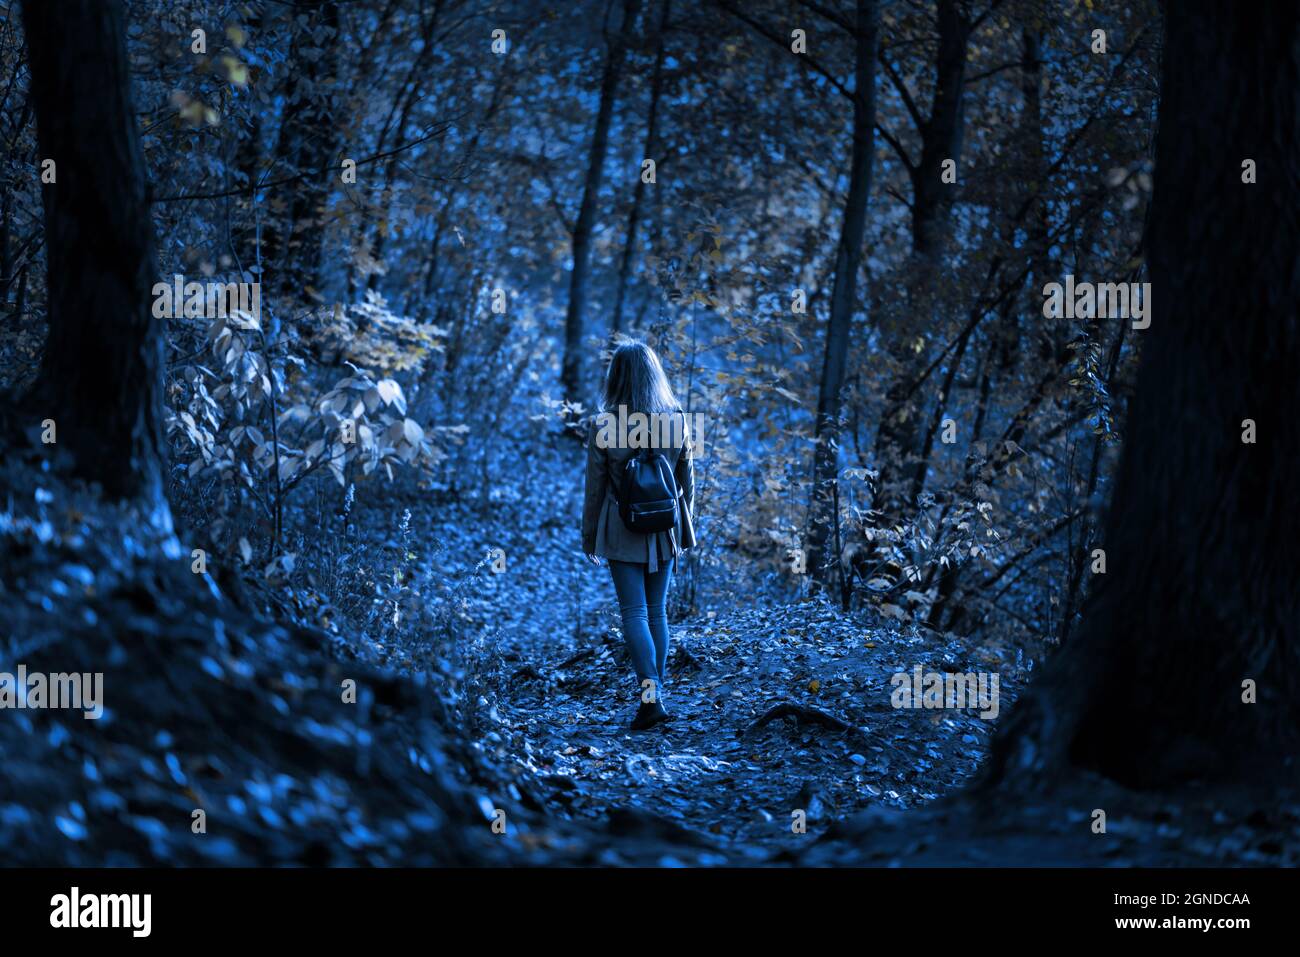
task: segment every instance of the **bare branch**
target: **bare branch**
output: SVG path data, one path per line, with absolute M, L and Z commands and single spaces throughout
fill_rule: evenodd
M 713 0 L 717 5 L 784 50 L 790 52 L 788 40 L 739 9 L 727 0 Z M 852 100 L 854 95 L 843 82 L 829 70 L 806 53 L 798 55 L 798 59 L 822 76 L 842 95 Z
M 910 172 L 915 169 L 915 165 L 910 159 L 905 149 L 899 141 L 890 133 L 888 129 L 878 122 L 875 128 L 894 150 L 904 165 Z
M 260 183 L 255 186 L 246 186 L 210 193 L 179 194 L 155 198 L 151 201 L 155 204 L 206 199 L 214 199 L 245 194 L 253 190 L 258 190 L 297 182 L 332 171 L 342 170 L 343 166 L 329 165 L 306 171 L 274 181 Z M 436 125 L 423 135 L 398 148 L 378 153 L 354 162 L 357 167 L 370 164 L 400 153 L 443 135 L 452 126 L 451 121 Z
M 847 17 L 837 11 L 829 9 L 824 5 L 813 0 L 799 0 L 801 5 L 835 24 L 852 35 L 856 36 L 856 25 Z
M 924 129 L 926 122 L 901 77 L 885 56 L 879 54 L 878 59 L 893 83 L 918 130 Z
M 982 72 L 966 79 L 965 83 L 969 85 L 990 77 L 1008 69 L 1023 67 L 1023 61 L 1017 61 L 1006 63 Z

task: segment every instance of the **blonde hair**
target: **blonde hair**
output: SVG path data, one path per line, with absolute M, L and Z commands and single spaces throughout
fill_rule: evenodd
M 602 400 L 602 412 L 616 412 L 621 405 L 629 412 L 654 413 L 680 412 L 681 408 L 674 395 L 656 352 L 642 341 L 632 340 L 619 345 L 612 354 L 606 376 Z

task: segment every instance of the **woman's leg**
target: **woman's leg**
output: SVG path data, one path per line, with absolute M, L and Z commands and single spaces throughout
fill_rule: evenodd
M 654 573 L 647 572 L 645 576 L 645 588 L 649 629 L 655 650 L 656 671 L 661 685 L 666 674 L 666 664 L 670 641 L 666 611 L 666 598 L 671 579 L 673 564 L 669 562 L 661 565 Z
M 649 627 L 646 587 L 645 564 L 610 560 L 609 565 L 615 588 L 622 619 L 624 639 L 639 683 L 647 679 L 658 680 L 659 674 L 655 659 L 656 650 Z

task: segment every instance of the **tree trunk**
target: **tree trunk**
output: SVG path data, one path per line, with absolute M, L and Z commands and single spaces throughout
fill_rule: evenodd
M 564 394 L 568 399 L 579 400 L 591 390 L 584 388 L 583 340 L 585 329 L 585 303 L 590 272 L 591 241 L 608 143 L 608 138 L 619 76 L 638 10 L 640 0 L 623 0 L 623 19 L 617 36 L 610 42 L 603 71 L 599 102 L 582 199 L 572 238 L 573 259 L 565 324 L 565 341 L 561 379 Z
M 856 54 L 852 153 L 849 190 L 837 252 L 817 412 L 813 483 L 805 550 L 808 570 L 818 585 L 827 583 L 829 564 L 824 552 L 835 521 L 834 508 L 839 452 L 838 434 L 847 356 L 856 297 L 856 285 L 871 184 L 875 145 L 876 100 L 875 87 L 878 12 L 875 0 L 858 0 L 855 44 Z
M 1064 598 L 1061 604 L 1062 614 L 1058 632 L 1058 640 L 1062 645 L 1070 638 L 1083 589 L 1083 570 L 1090 564 L 1092 551 L 1098 531 L 1094 503 L 1106 446 L 1106 434 L 1101 431 L 1093 437 L 1087 479 L 1082 500 L 1081 532 L 1079 540 L 1067 557 L 1068 573 Z M 1105 382 L 1108 392 L 1114 393 L 1114 382 L 1126 332 L 1125 326 L 1121 323 L 1111 346 Z M 1135 269 L 1130 278 L 1136 280 L 1141 271 Z
M 8 291 L 13 279 L 13 265 L 10 238 L 12 202 L 13 196 L 10 184 L 6 182 L 4 195 L 0 212 L 0 283 L 4 284 L 0 292 L 0 308 L 7 307 L 8 301 Z
M 1184 0 L 1167 8 L 1153 202 L 1145 235 L 1154 313 L 1143 338 L 1140 369 L 1104 539 L 1108 568 L 1089 597 L 1077 636 L 1014 709 L 995 742 L 993 775 L 1074 764 L 1134 786 L 1162 786 L 1193 778 L 1295 779 L 1300 718 L 1300 589 L 1296 589 L 1296 529 L 1300 527 L 1300 395 L 1300 8 L 1288 0 L 1260 0 L 1246 17 L 1226 0 Z M 1256 162 L 1258 183 L 1242 183 L 1242 162 Z M 1257 444 L 1242 442 L 1245 418 L 1256 423 Z M 1243 703 L 1243 681 L 1256 683 L 1258 703 Z
M 1041 275 L 1049 253 L 1046 201 L 1040 196 L 1047 173 L 1042 144 L 1041 79 L 1042 64 L 1039 32 L 1026 28 L 1022 34 L 1022 67 L 1021 84 L 1023 107 L 1019 128 L 1025 151 L 1021 181 L 1016 192 L 1016 214 L 1002 224 L 1002 249 L 989 276 L 997 275 L 1004 257 L 1014 259 L 1017 255 L 1014 236 L 1021 223 L 1025 222 L 1030 241 L 1023 252 L 1025 267 L 1025 285 L 1031 290 L 1041 285 Z M 1020 349 L 1020 301 L 1018 292 L 1006 297 L 998 310 L 998 322 L 991 335 L 998 354 L 998 371 L 1005 375 L 1017 366 Z M 952 562 L 937 572 L 931 569 L 921 590 L 927 590 L 934 579 L 938 578 L 938 588 L 928 616 L 928 623 L 937 630 L 947 614 L 949 628 L 954 628 L 965 610 L 949 606 L 967 564 Z M 915 501 L 924 487 L 933 441 L 933 421 L 930 435 L 922 446 L 911 490 L 911 500 Z M 982 423 L 987 409 L 990 368 L 986 361 L 982 376 L 977 421 Z M 965 474 L 954 496 L 968 493 L 974 483 L 974 473 L 969 469 L 973 461 L 968 458 Z M 976 428 L 971 444 L 978 441 L 980 429 Z M 951 505 L 945 505 L 944 518 Z
M 908 307 L 899 327 L 887 340 L 900 370 L 888 389 L 876 441 L 875 460 L 880 473 L 874 507 L 882 512 L 882 525 L 896 525 L 915 500 L 908 496 L 927 468 L 928 452 L 924 460 L 917 455 L 921 434 L 921 402 L 911 385 L 925 364 L 925 352 L 914 348 L 916 326 L 933 326 L 935 318 L 935 295 L 944 245 L 945 231 L 955 185 L 941 181 L 942 165 L 946 159 L 959 163 L 963 137 L 963 96 L 970 26 L 956 0 L 940 0 L 936 9 L 936 26 L 939 39 L 935 64 L 935 90 L 929 115 L 919 127 L 922 145 L 920 161 L 908 168 L 912 186 L 912 229 L 913 271 L 908 290 Z
M 448 218 L 452 215 L 459 192 L 454 186 L 449 186 L 444 195 L 443 203 L 437 215 L 423 281 L 423 295 L 417 311 L 418 319 L 421 323 L 430 321 L 436 310 L 433 304 L 441 259 L 440 253 L 442 239 L 446 230 Z M 482 135 L 494 119 L 507 93 L 508 81 L 506 74 L 494 86 L 492 97 L 481 120 L 476 127 L 473 134 L 465 145 L 464 154 L 471 156 L 475 154 Z
M 1021 87 L 1023 98 L 1023 110 L 1019 127 L 1020 138 L 1025 150 L 1025 175 L 1020 188 L 1026 202 L 1031 203 L 1032 211 L 1027 211 L 1029 236 L 1028 255 L 1046 261 L 1048 253 L 1047 200 L 1042 196 L 1034 197 L 1044 189 L 1047 167 L 1043 146 L 1043 123 L 1041 97 L 1042 75 L 1041 34 L 1035 29 L 1026 28 L 1022 33 Z M 1013 312 L 999 327 L 999 362 L 1002 373 L 1009 373 L 1016 368 L 1019 359 L 1020 345 L 1019 316 Z M 1026 281 L 1030 288 L 1041 288 L 1040 265 L 1032 270 Z
M 49 328 L 41 372 L 29 404 L 33 410 L 55 420 L 57 445 L 70 450 L 80 473 L 100 481 L 109 495 L 141 497 L 157 520 L 167 518 L 162 485 L 164 327 L 151 308 L 151 289 L 157 278 L 143 162 L 130 94 L 122 6 L 115 0 L 26 0 L 23 6 L 41 158 L 56 162 L 56 182 L 42 186 L 46 240 Z
M 257 186 L 262 175 L 266 158 L 261 148 L 262 134 L 265 127 L 265 115 L 263 110 L 253 110 L 249 118 L 249 125 L 244 138 L 235 135 L 229 143 L 224 161 L 233 174 L 236 170 L 240 175 L 239 184 L 245 187 L 241 194 L 223 199 L 228 231 L 228 242 L 243 269 L 256 262 L 258 233 L 256 218 L 253 211 L 257 196 Z M 245 18 L 244 25 L 250 44 L 259 49 L 264 41 L 262 12 L 253 9 Z M 233 180 L 226 188 L 234 185 Z
M 922 435 L 917 466 L 913 474 L 909 493 L 909 500 L 915 502 L 922 493 L 928 474 L 928 463 L 933 451 L 935 439 L 942 428 L 953 386 L 963 362 L 974 327 L 968 325 L 959 338 L 953 355 L 948 363 L 929 422 Z
M 435 0 L 429 20 L 424 30 L 423 45 L 403 86 L 404 94 L 394 109 L 397 117 L 393 130 L 395 137 L 392 153 L 386 160 L 378 202 L 383 206 L 382 228 L 377 229 L 370 255 L 377 261 L 382 262 L 392 227 L 393 190 L 397 169 L 407 142 L 407 129 L 413 110 L 421 102 L 428 59 L 436 46 L 436 32 L 442 10 L 443 0 Z M 374 272 L 367 277 L 366 289 L 375 291 L 379 289 L 382 273 Z M 368 216 L 363 213 L 359 232 L 364 236 L 368 230 Z M 378 152 L 384 151 L 385 141 L 381 134 Z
M 638 175 L 629 216 L 626 241 L 619 273 L 612 323 L 612 332 L 622 332 L 625 299 L 635 257 L 637 237 L 646 183 Z M 665 35 L 670 14 L 671 0 L 663 0 L 657 39 L 656 59 L 652 77 L 647 125 L 645 158 L 655 159 L 658 143 L 658 127 L 659 105 L 662 91 L 665 55 L 666 50 Z
M 963 16 L 957 0 L 939 0 L 936 12 L 938 44 L 935 66 L 935 89 L 930 114 L 921 130 L 922 148 L 920 163 L 910 169 L 913 188 L 912 227 L 913 252 L 923 259 L 934 259 L 944 246 L 942 231 L 947 210 L 951 205 L 952 185 L 941 182 L 941 163 L 949 159 L 959 162 L 963 136 L 963 93 L 970 26 Z
M 331 177 L 338 176 L 337 170 L 317 171 L 338 162 L 339 129 L 330 95 L 337 86 L 335 80 L 339 66 L 340 28 L 338 4 L 324 0 L 318 4 L 320 23 L 331 31 L 319 58 L 297 57 L 294 68 L 302 70 L 281 133 L 278 149 L 280 161 L 291 160 L 293 170 L 303 178 L 290 184 L 289 207 L 281 231 L 267 230 L 268 247 L 263 252 L 263 264 L 275 278 L 273 288 L 278 294 L 300 301 L 305 298 L 304 286 L 318 281 L 324 235 L 320 220 L 329 196 Z

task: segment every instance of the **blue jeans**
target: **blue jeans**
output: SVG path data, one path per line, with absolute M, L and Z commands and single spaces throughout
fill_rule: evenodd
M 666 598 L 671 578 L 672 563 L 661 563 L 654 573 L 647 572 L 647 563 L 634 563 L 610 560 L 609 564 L 620 609 L 626 646 L 639 682 L 652 678 L 662 688 L 669 645 Z

